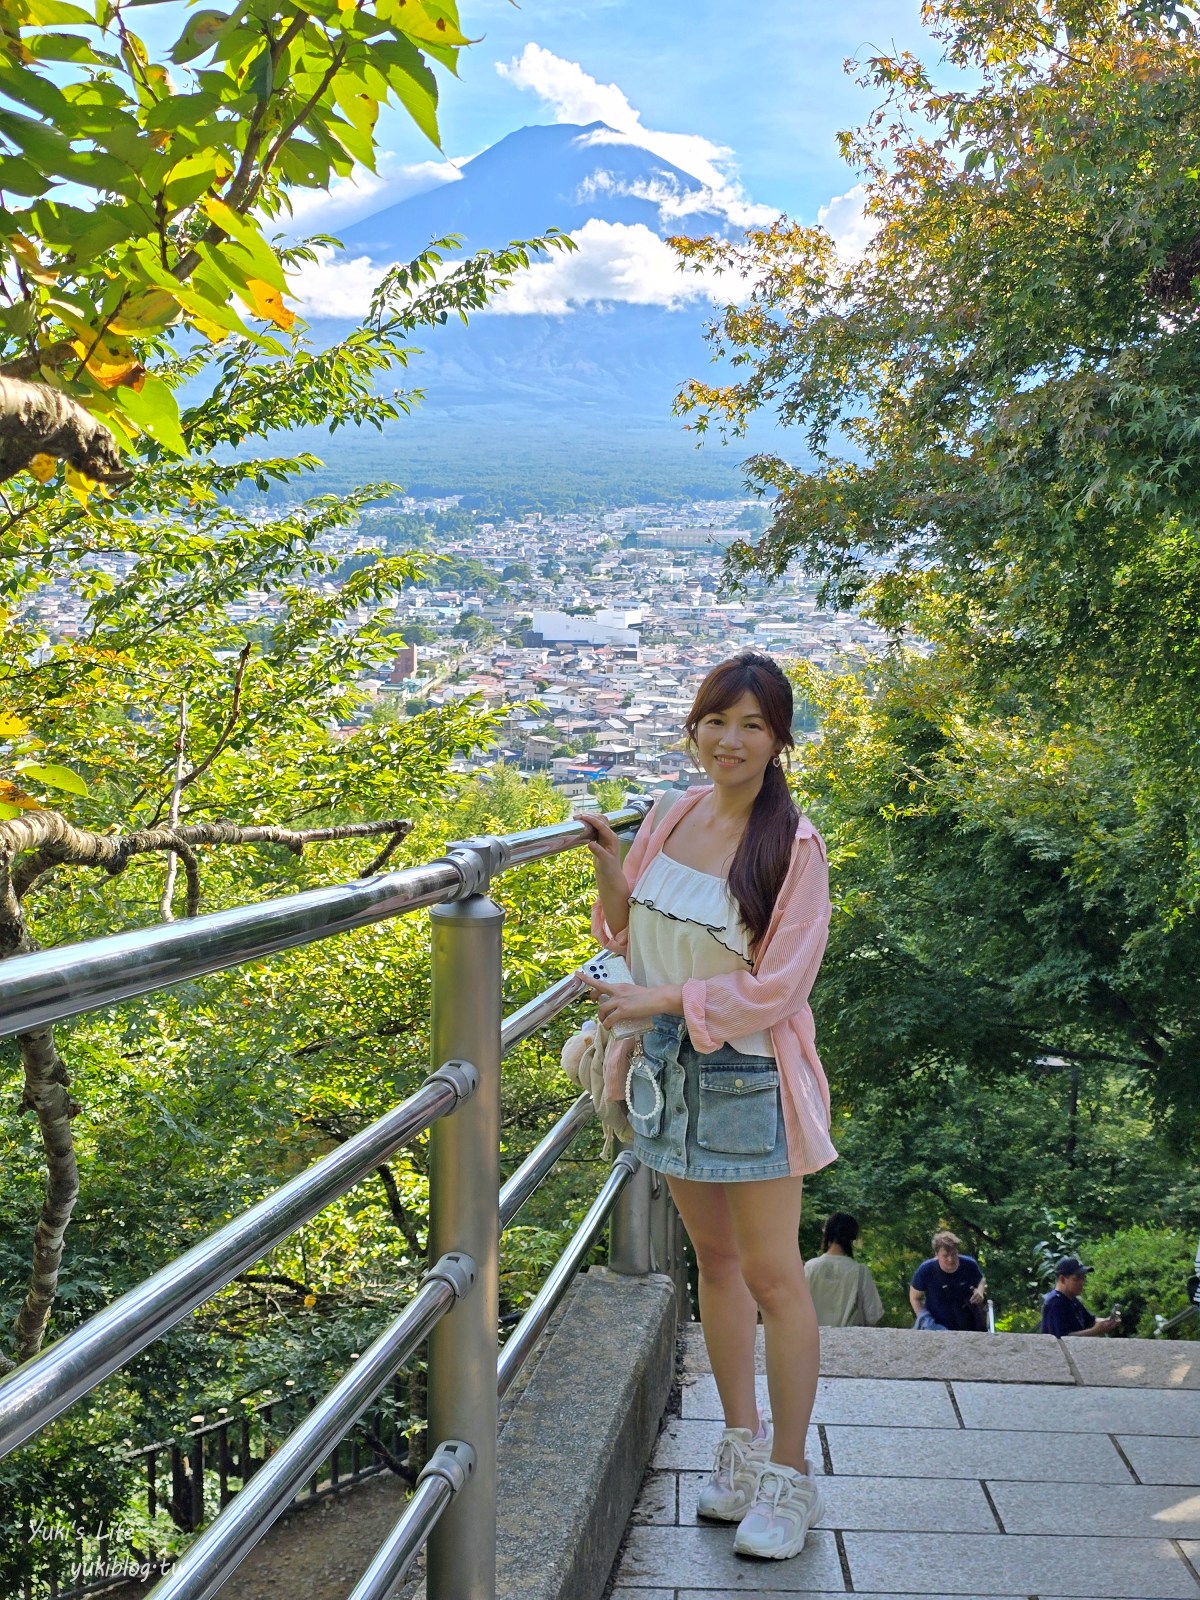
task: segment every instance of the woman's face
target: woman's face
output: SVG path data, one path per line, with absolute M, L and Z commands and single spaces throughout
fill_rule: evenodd
M 782 747 L 772 733 L 755 696 L 747 692 L 724 710 L 710 713 L 702 718 L 696 729 L 695 742 L 700 766 L 713 783 L 722 788 L 759 787 L 766 768 Z

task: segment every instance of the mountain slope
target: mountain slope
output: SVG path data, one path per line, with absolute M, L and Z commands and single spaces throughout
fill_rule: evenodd
M 531 473 L 594 494 L 598 477 L 619 478 L 622 458 L 638 459 L 638 482 L 653 492 L 656 460 L 672 493 L 702 481 L 710 493 L 740 492 L 738 461 L 755 450 L 779 448 L 772 429 L 723 453 L 715 443 L 699 453 L 672 413 L 673 397 L 690 378 L 714 376 L 703 332 L 710 307 L 680 274 L 663 239 L 674 233 L 737 233 L 716 197 L 698 179 L 604 126 L 529 126 L 509 135 L 464 165 L 461 178 L 400 202 L 339 231 L 348 262 L 367 257 L 378 267 L 411 258 L 432 240 L 456 233 L 468 250 L 492 248 L 557 227 L 581 241 L 579 253 L 534 265 L 517 285 L 508 310 L 491 310 L 420 334 L 421 348 L 402 381 L 425 391 L 419 412 L 384 435 L 395 450 L 397 475 L 451 492 L 468 456 L 472 483 L 512 480 L 516 461 L 523 479 Z M 321 452 L 332 465 L 341 447 L 336 439 Z M 380 451 L 363 443 L 362 459 L 376 461 Z M 321 338 L 336 332 L 327 322 L 316 329 Z
M 700 209 L 669 221 L 672 210 L 690 195 L 696 204 L 705 191 L 700 181 L 640 146 L 629 144 L 600 121 L 587 125 L 528 126 L 510 134 L 463 165 L 461 178 L 399 202 L 340 231 L 348 253 L 365 254 L 378 263 L 409 258 L 432 239 L 458 233 L 469 250 L 495 248 L 514 239 L 541 236 L 552 226 L 569 233 L 595 218 L 627 226 L 642 225 L 663 237 L 673 232 L 727 232 L 727 220 L 716 211 Z

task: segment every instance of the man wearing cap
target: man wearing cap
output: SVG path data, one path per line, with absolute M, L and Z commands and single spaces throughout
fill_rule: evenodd
M 1074 1256 L 1059 1259 L 1056 1265 L 1056 1287 L 1044 1296 L 1040 1332 L 1059 1337 L 1104 1335 L 1121 1325 L 1119 1314 L 1098 1320 L 1085 1306 L 1080 1298 L 1084 1287 L 1086 1275 L 1091 1269 L 1085 1266 Z

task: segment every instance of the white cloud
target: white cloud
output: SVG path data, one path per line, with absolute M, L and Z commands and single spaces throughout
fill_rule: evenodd
M 697 134 L 673 133 L 648 129 L 618 84 L 602 84 L 585 72 L 579 64 L 559 57 L 534 43 L 528 43 L 520 56 L 508 63 L 497 63 L 496 72 L 519 88 L 533 91 L 554 114 L 557 122 L 587 124 L 600 121 L 608 125 L 586 136 L 589 145 L 631 144 L 647 150 L 696 178 L 702 186 L 690 211 L 705 209 L 723 214 L 737 226 L 744 227 L 773 220 L 776 210 L 752 204 L 727 170 L 733 151 Z
M 584 306 L 620 303 L 676 309 L 698 301 L 713 302 L 729 298 L 736 290 L 731 277 L 679 271 L 679 259 L 660 236 L 644 224 L 616 224 L 592 218 L 572 234 L 578 248 L 573 252 L 557 252 L 517 273 L 509 290 L 493 299 L 485 311 L 505 315 L 565 315 Z M 387 268 L 364 257 L 348 258 L 332 252 L 320 252 L 318 262 L 303 265 L 291 274 L 291 292 L 306 317 L 356 319 L 365 315 L 372 293 Z M 450 262 L 440 271 L 451 271 Z
M 316 262 L 304 264 L 289 274 L 291 296 L 295 298 L 303 315 L 318 318 L 360 319 L 367 311 L 373 291 L 385 274 L 386 268 L 364 256 L 349 259 L 339 252 L 321 250 Z
M 461 167 L 466 160 L 427 161 L 392 167 L 384 155 L 377 174 L 358 167 L 350 178 L 335 177 L 328 190 L 292 190 L 289 196 L 293 212 L 287 231 L 292 234 L 331 231 L 419 193 L 461 178 Z
M 835 197 L 819 208 L 817 221 L 832 237 L 841 255 L 852 260 L 861 257 L 879 225 L 874 218 L 867 216 L 864 209 L 866 194 L 865 185 L 855 186 L 846 193 Z
M 541 314 L 562 315 L 588 304 L 617 302 L 674 309 L 697 300 L 711 300 L 717 292 L 717 280 L 701 274 L 679 272 L 679 259 L 659 235 L 643 224 L 616 224 L 592 218 L 572 234 L 578 248 L 575 252 L 555 254 L 550 260 L 537 262 L 516 277 L 511 288 L 488 308 L 497 313 L 513 315 Z

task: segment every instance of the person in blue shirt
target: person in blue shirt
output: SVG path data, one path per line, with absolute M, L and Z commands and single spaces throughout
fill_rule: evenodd
M 932 1236 L 933 1257 L 922 1262 L 913 1275 L 909 1292 L 910 1302 L 916 1317 L 915 1328 L 926 1331 L 977 1331 L 981 1329 L 983 1316 L 982 1308 L 986 1297 L 986 1281 L 977 1259 L 961 1253 L 961 1241 L 950 1231 L 939 1231 Z
M 1105 1335 L 1120 1325 L 1120 1316 L 1116 1314 L 1098 1320 L 1080 1299 L 1089 1268 L 1084 1266 L 1076 1256 L 1061 1258 L 1056 1265 L 1056 1287 L 1044 1296 L 1040 1332 L 1060 1337 Z

